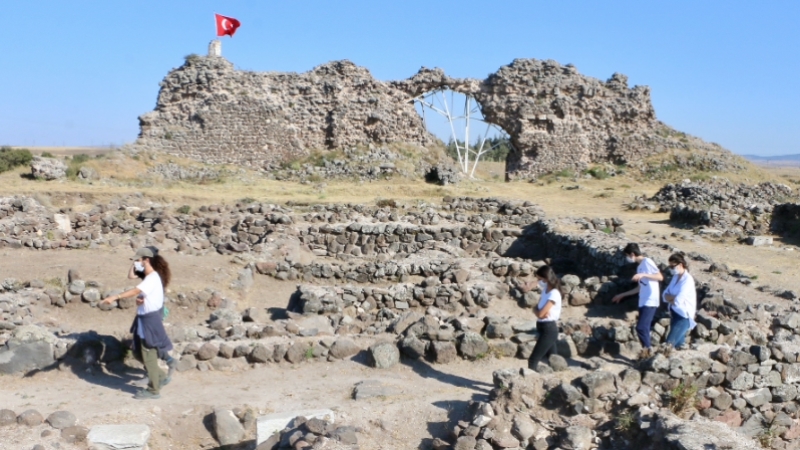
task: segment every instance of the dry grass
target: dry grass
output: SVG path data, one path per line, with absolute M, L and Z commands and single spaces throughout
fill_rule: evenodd
M 664 180 L 643 182 L 626 175 L 602 179 L 578 179 L 576 183 L 567 179 L 550 183 L 504 182 L 504 163 L 480 162 L 475 179 L 466 179 L 455 186 L 438 186 L 418 180 L 399 179 L 361 182 L 343 181 L 327 181 L 323 188 L 294 182 L 267 180 L 257 172 L 247 171 L 243 177 L 232 177 L 219 183 L 201 184 L 186 182 L 170 182 L 166 184 L 153 184 L 142 180 L 142 175 L 154 164 L 172 162 L 182 165 L 198 165 L 199 163 L 181 158 L 143 154 L 135 159 L 116 153 L 104 157 L 91 159 L 84 164 L 97 170 L 104 179 L 91 184 L 81 181 L 67 181 L 49 182 L 29 180 L 21 177 L 29 169 L 23 168 L 0 175 L 0 195 L 26 194 L 41 195 L 56 192 L 66 194 L 80 193 L 99 200 L 138 191 L 158 201 L 166 201 L 194 206 L 202 203 L 232 201 L 248 196 L 257 200 L 283 203 L 287 201 L 318 203 L 349 202 L 362 203 L 388 198 L 407 201 L 419 200 L 439 202 L 443 196 L 494 196 L 529 200 L 561 215 L 608 216 L 623 211 L 622 204 L 635 196 L 643 194 L 653 195 L 663 184 Z M 768 180 L 790 183 L 789 178 L 800 180 L 800 168 L 772 169 L 751 166 L 743 173 L 725 175 L 728 179 L 750 183 Z M 575 184 L 582 186 L 580 190 L 566 191 L 560 187 Z
M 56 156 L 70 156 L 80 154 L 86 154 L 92 156 L 114 152 L 114 147 L 103 146 L 99 147 L 93 146 L 36 146 L 32 147 L 28 146 L 12 146 L 12 148 L 26 148 L 31 151 L 34 155 L 39 155 L 44 152 L 48 152 Z

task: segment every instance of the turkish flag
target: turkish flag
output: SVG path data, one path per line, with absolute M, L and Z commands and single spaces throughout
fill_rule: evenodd
M 232 37 L 236 30 L 240 25 L 240 23 L 237 19 L 230 17 L 225 16 L 215 13 L 216 28 L 217 36 L 228 35 Z

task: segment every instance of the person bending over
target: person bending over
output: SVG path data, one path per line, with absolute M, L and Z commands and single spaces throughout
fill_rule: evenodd
M 653 260 L 644 256 L 636 243 L 630 243 L 622 250 L 628 263 L 638 263 L 637 271 L 631 280 L 638 283 L 636 287 L 626 292 L 617 295 L 612 298 L 612 303 L 618 303 L 624 298 L 638 293 L 638 318 L 636 331 L 643 348 L 639 356 L 640 360 L 651 356 L 651 348 L 650 331 L 653 318 L 659 305 L 659 282 L 663 281 L 663 276 Z

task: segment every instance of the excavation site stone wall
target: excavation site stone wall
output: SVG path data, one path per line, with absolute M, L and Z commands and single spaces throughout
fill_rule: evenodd
M 774 232 L 783 236 L 797 238 L 800 234 L 800 204 L 796 203 L 783 203 L 775 206 L 773 210 L 770 225 L 770 229 Z
M 600 162 L 629 163 L 668 148 L 697 148 L 707 152 L 728 153 L 719 147 L 678 133 L 657 120 L 650 99 L 650 89 L 645 86 L 628 87 L 626 76 L 615 72 L 606 82 L 580 74 L 572 64 L 562 65 L 553 60 L 517 59 L 484 79 L 448 77 L 442 69 L 421 68 L 418 73 L 405 80 L 383 82 L 374 78 L 367 69 L 346 60 L 328 62 L 303 73 L 255 72 L 234 69 L 234 65 L 220 56 L 190 56 L 181 67 L 171 70 L 161 82 L 155 109 L 140 116 L 140 134 L 134 148 L 153 149 L 210 163 L 230 163 L 271 170 L 286 162 L 307 156 L 312 152 L 401 142 L 421 149 L 422 153 L 438 140 L 428 132 L 412 101 L 426 92 L 447 89 L 472 96 L 478 103 L 486 121 L 507 131 L 514 148 L 507 159 L 508 178 L 522 178 L 565 168 L 582 168 Z

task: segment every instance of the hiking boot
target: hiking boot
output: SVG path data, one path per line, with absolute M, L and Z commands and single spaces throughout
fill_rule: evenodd
M 158 399 L 160 398 L 160 394 L 151 392 L 151 391 L 144 389 L 139 391 L 135 394 L 133 398 L 136 399 Z
M 142 378 L 132 382 L 131 384 L 136 387 L 144 388 L 148 387 L 149 383 L 149 378 L 145 376 L 145 377 Z
M 638 356 L 638 360 L 643 360 L 651 357 L 652 356 L 650 347 L 644 347 L 640 352 Z
M 673 352 L 674 348 L 669 344 L 664 344 L 661 349 L 661 351 L 664 355 L 666 357 L 670 357 L 670 356 Z
M 178 362 L 179 361 L 175 358 L 171 357 L 166 361 L 167 363 L 168 369 L 167 378 L 170 379 L 176 369 Z
M 162 381 L 161 386 L 166 386 L 171 380 L 171 378 L 174 373 L 177 366 L 178 360 L 172 357 L 168 357 L 170 358 L 166 361 L 168 367 L 168 371 L 165 378 Z

